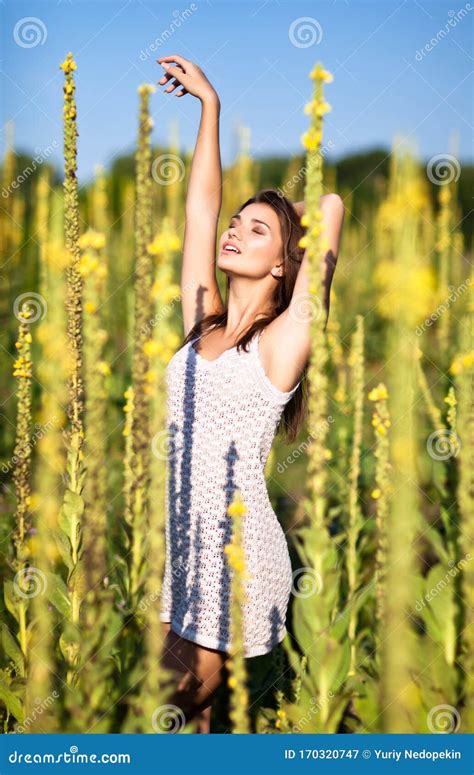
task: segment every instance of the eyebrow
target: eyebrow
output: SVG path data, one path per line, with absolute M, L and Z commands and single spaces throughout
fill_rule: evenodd
M 251 221 L 263 224 L 264 225 L 271 230 L 270 226 L 268 224 L 261 220 L 254 218 L 252 218 Z M 230 220 L 231 221 L 234 219 L 242 220 L 240 214 L 236 214 L 231 217 Z

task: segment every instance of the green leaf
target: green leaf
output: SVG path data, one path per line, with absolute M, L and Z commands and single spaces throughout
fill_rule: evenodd
M 74 590 L 81 600 L 87 591 L 86 580 L 84 569 L 84 565 L 82 561 L 79 561 L 75 566 L 68 580 L 68 586 L 71 591 Z
M 17 668 L 23 668 L 24 662 L 24 656 L 18 644 L 5 623 L 0 622 L 1 641 L 5 652 L 12 660 Z
M 66 489 L 64 497 L 64 501 L 59 514 L 59 524 L 61 528 L 72 541 L 74 541 L 76 537 L 72 535 L 72 531 L 75 531 L 77 522 L 80 521 L 84 511 L 84 501 L 82 497 L 68 489 Z
M 67 535 L 61 530 L 51 530 L 50 533 L 51 536 L 54 540 L 63 561 L 66 566 L 70 571 L 73 566 L 72 556 L 71 558 L 72 550 L 71 544 Z
M 16 718 L 19 723 L 23 723 L 24 719 L 24 713 L 21 701 L 11 690 L 7 685 L 2 675 L 0 678 L 0 701 L 4 703 L 9 712 Z
M 47 580 L 46 595 L 50 603 L 58 610 L 60 614 L 66 618 L 70 618 L 70 602 L 67 587 L 63 580 L 58 574 L 48 573 L 47 576 Z
M 10 612 L 17 622 L 19 622 L 19 617 L 17 609 L 18 605 L 18 601 L 14 594 L 13 582 L 7 579 L 4 583 L 4 597 L 6 606 L 9 612 Z

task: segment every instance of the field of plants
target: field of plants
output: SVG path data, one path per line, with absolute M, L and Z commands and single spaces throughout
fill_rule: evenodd
M 250 157 L 248 130 L 241 128 L 239 157 L 225 170 L 221 231 L 238 205 L 259 189 L 272 185 L 294 201 L 305 198 L 305 244 L 311 257 L 311 287 L 304 309 L 310 309 L 313 346 L 307 381 L 308 415 L 300 437 L 290 446 L 277 439 L 265 466 L 270 497 L 287 535 L 295 575 L 284 641 L 269 654 L 245 661 L 241 649 L 245 562 L 241 537 L 246 504 L 236 499 L 229 509 L 235 529 L 227 554 L 233 580 L 233 650 L 227 683 L 220 687 L 213 708 L 212 733 L 474 732 L 473 538 L 474 534 L 474 313 L 470 237 L 460 189 L 464 172 L 454 153 L 422 163 L 414 149 L 394 137 L 391 153 L 367 170 L 357 169 L 353 186 L 339 179 L 339 168 L 325 164 L 323 132 L 331 75 L 318 63 L 308 79 L 308 131 L 301 137 L 303 154 L 271 168 Z M 166 365 L 183 340 L 179 280 L 185 190 L 192 156 L 180 152 L 177 133 L 159 148 L 152 144 L 154 87 L 146 83 L 138 88 L 136 153 L 133 166 L 127 158 L 97 172 L 94 183 L 78 187 L 75 58 L 69 53 L 61 65 L 64 75 L 64 168 L 60 174 L 47 162 L 32 166 L 16 153 L 13 132 L 1 169 L 2 396 L 0 560 L 4 591 L 0 605 L 0 713 L 3 733 L 193 733 L 194 729 L 169 702 L 168 678 L 159 665 L 164 641 L 158 614 L 164 558 L 165 492 L 168 451 L 164 385 Z M 335 190 L 344 198 L 346 216 L 326 331 L 321 310 L 320 257 L 325 245 L 320 226 L 319 196 Z M 359 189 L 380 168 L 370 196 L 361 197 Z

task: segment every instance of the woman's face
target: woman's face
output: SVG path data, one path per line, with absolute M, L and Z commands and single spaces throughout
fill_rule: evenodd
M 277 215 L 270 205 L 263 203 L 253 203 L 248 205 L 230 220 L 228 228 L 222 235 L 219 242 L 219 249 L 217 259 L 217 266 L 223 271 L 231 275 L 250 277 L 255 279 L 264 277 L 273 270 L 273 274 L 277 274 L 284 268 L 275 269 L 282 262 L 282 240 L 280 223 Z

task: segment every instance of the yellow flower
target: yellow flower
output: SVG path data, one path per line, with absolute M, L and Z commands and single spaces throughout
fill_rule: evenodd
M 76 70 L 76 64 L 72 56 L 72 53 L 69 52 L 65 60 L 59 67 L 63 70 L 65 74 L 67 74 L 74 70 Z
M 327 449 L 325 449 L 324 452 L 324 457 L 327 461 L 328 460 L 332 459 L 332 454 L 331 450 Z
M 320 80 L 329 83 L 333 81 L 333 75 L 328 71 L 324 69 L 321 63 L 317 63 L 314 67 L 310 74 L 310 78 L 314 80 Z
M 237 501 L 237 502 L 230 504 L 227 511 L 230 516 L 241 516 L 246 513 L 246 509 L 245 505 L 241 502 Z
M 86 313 L 92 314 L 96 312 L 97 310 L 97 305 L 92 302 L 86 302 L 84 305 L 84 309 Z
M 111 372 L 110 367 L 108 363 L 104 361 L 99 361 L 97 364 L 97 369 L 102 375 L 106 376 L 110 375 Z
M 308 246 L 308 239 L 306 235 L 304 235 L 304 236 L 300 238 L 298 242 L 298 246 L 304 249 Z
M 326 113 L 331 111 L 332 109 L 331 105 L 324 101 L 322 102 L 321 102 L 316 105 L 315 112 L 317 116 L 322 116 Z
M 380 498 L 381 494 L 381 490 L 378 488 L 374 488 L 371 493 L 371 497 L 374 499 L 376 499 Z
M 143 347 L 143 352 L 147 357 L 151 357 L 157 354 L 160 350 L 160 343 L 152 339 L 145 341 Z
M 92 249 L 98 250 L 102 249 L 105 245 L 105 237 L 103 233 L 97 232 L 93 230 L 88 230 L 79 238 L 78 242 L 81 249 L 94 248 Z
M 453 392 L 449 394 L 443 399 L 449 406 L 453 407 L 457 405 L 457 401 Z
M 371 401 L 375 401 L 384 400 L 388 399 L 388 393 L 385 384 L 381 382 L 379 385 L 371 390 L 368 395 L 368 399 Z
M 227 682 L 229 687 L 231 688 L 235 688 L 237 685 L 237 681 L 235 677 L 234 676 L 230 676 Z

